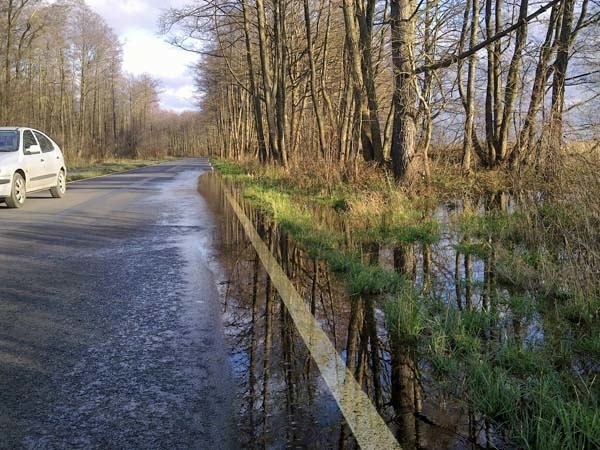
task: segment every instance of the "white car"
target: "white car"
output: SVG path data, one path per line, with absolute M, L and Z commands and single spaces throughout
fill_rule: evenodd
M 50 189 L 52 197 L 59 198 L 64 196 L 66 191 L 66 168 L 62 151 L 56 143 L 42 132 L 34 129 L 23 127 L 0 127 L 0 201 L 5 201 L 8 207 L 13 208 L 21 207 L 24 203 L 28 193 Z

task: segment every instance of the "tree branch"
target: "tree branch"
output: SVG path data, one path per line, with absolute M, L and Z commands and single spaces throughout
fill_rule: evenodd
M 533 19 L 540 15 L 555 5 L 561 2 L 563 0 L 553 0 L 548 3 L 523 19 L 518 21 L 506 29 L 483 41 L 470 49 L 456 55 L 453 55 L 447 58 L 432 64 L 426 64 L 416 68 L 413 73 L 418 74 L 443 68 L 448 67 L 457 62 L 468 57 L 498 40 L 506 36 L 518 28 L 525 25 Z

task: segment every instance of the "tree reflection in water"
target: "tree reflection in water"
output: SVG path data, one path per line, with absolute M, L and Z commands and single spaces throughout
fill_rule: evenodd
M 220 247 L 220 260 L 230 280 L 224 300 L 224 315 L 232 349 L 232 362 L 240 388 L 239 423 L 243 436 L 242 448 L 324 448 L 351 449 L 358 448 L 332 396 L 328 391 L 295 328 L 294 324 L 225 200 L 219 176 L 208 174 L 201 178 L 200 191 L 218 216 L 219 229 L 215 240 Z M 490 428 L 471 411 L 439 392 L 414 346 L 388 336 L 379 298 L 365 295 L 350 296 L 340 282 L 328 272 L 327 266 L 304 251 L 264 215 L 244 204 L 247 215 L 307 304 L 359 383 L 390 426 L 404 449 L 431 448 L 472 449 L 486 447 Z M 424 291 L 451 292 L 460 309 L 474 307 L 475 298 L 479 298 L 483 308 L 493 308 L 494 254 L 490 253 L 485 260 L 483 270 L 471 260 L 471 256 L 452 250 L 436 248 L 427 243 L 408 243 L 387 248 L 381 245 L 353 243 L 351 231 L 344 222 L 329 218 L 332 227 L 345 232 L 347 247 L 359 246 L 364 259 L 373 264 L 387 265 L 411 280 Z M 451 276 L 441 282 L 436 264 L 450 257 Z M 476 277 L 482 277 L 481 293 L 474 291 Z

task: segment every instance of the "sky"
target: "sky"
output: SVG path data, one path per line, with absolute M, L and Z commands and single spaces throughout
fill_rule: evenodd
M 162 108 L 169 109 L 179 112 L 195 108 L 193 78 L 189 68 L 197 59 L 197 55 L 177 48 L 165 42 L 164 36 L 158 35 L 158 20 L 163 10 L 170 7 L 180 7 L 191 0 L 174 0 L 167 2 L 159 0 L 86 0 L 87 4 L 96 12 L 102 16 L 119 37 L 123 45 L 123 66 L 124 70 L 135 75 L 146 73 L 159 80 L 161 85 L 160 103 Z

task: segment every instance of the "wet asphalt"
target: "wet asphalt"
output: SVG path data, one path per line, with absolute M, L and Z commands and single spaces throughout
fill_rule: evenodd
M 218 288 L 219 275 L 210 270 L 214 224 L 204 201 L 197 192 L 197 177 L 211 168 L 205 159 L 188 159 L 69 184 L 66 198 L 53 200 L 47 193 L 34 194 L 20 210 L 10 210 L 0 204 L 0 449 L 228 449 L 237 447 L 235 394 L 222 327 Z

